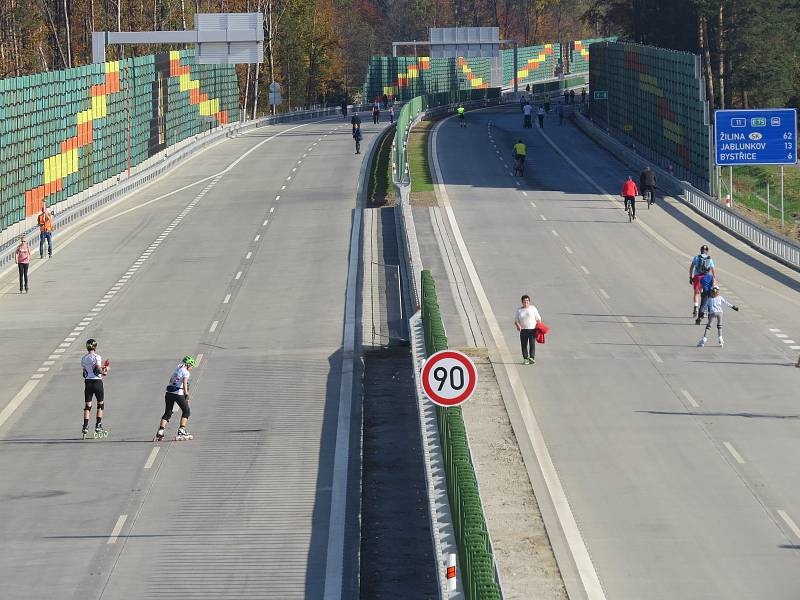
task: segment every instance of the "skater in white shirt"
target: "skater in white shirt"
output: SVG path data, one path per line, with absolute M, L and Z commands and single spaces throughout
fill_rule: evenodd
M 723 304 L 731 307 L 735 312 L 740 309 L 726 300 L 719 293 L 719 286 L 713 286 L 705 303 L 700 310 L 700 315 L 707 310 L 708 319 L 703 336 L 696 346 L 701 347 L 705 346 L 709 332 L 712 326 L 712 322 L 716 320 L 718 335 L 718 339 L 720 347 L 724 347 L 724 340 L 722 336 L 722 322 Z
M 537 324 L 541 322 L 541 317 L 535 306 L 531 304 L 530 296 L 526 294 L 521 297 L 522 306 L 517 309 L 514 323 L 517 329 L 520 333 L 520 338 L 524 365 L 535 364 L 535 346 L 536 330 Z

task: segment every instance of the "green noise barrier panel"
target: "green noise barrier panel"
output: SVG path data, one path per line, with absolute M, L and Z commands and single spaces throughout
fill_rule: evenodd
M 392 101 L 406 102 L 417 96 L 434 93 L 453 92 L 460 90 L 485 89 L 489 87 L 491 70 L 491 61 L 487 58 L 445 58 L 372 56 L 369 62 L 367 75 L 364 87 L 365 102 L 372 102 L 385 96 Z
M 481 88 L 479 89 L 456 90 L 448 92 L 441 92 L 414 97 L 405 102 L 398 115 L 395 136 L 395 173 L 398 181 L 404 181 L 407 167 L 407 162 L 405 142 L 409 125 L 417 115 L 428 109 L 463 102 L 477 101 L 487 99 L 499 99 L 501 92 L 501 88 Z
M 709 186 L 709 138 L 710 130 L 704 80 L 701 74 L 700 57 L 689 53 L 629 43 L 608 42 L 591 44 L 590 49 L 590 98 L 591 118 L 640 154 L 670 172 L 679 179 L 688 181 L 697 188 L 707 191 Z M 607 91 L 608 100 L 593 98 L 598 91 Z
M 193 49 L 89 65 L 21 77 L 0 80 L 0 230 L 36 214 L 43 204 L 54 204 L 134 167 L 173 144 L 228 121 L 239 105 L 237 77 L 233 65 L 195 65 Z
M 474 469 L 472 462 L 461 407 L 445 408 L 437 406 L 437 421 L 444 462 L 448 496 L 458 550 L 460 570 L 465 597 L 469 600 L 501 600 L 500 588 L 495 575 L 495 565 Z M 448 343 L 438 303 L 435 281 L 429 270 L 423 270 L 421 285 L 421 309 L 427 355 L 447 349 Z

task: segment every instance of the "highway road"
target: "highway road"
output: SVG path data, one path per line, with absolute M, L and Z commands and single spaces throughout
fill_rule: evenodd
M 349 122 L 326 120 L 261 128 L 208 149 L 148 187 L 75 228 L 55 235 L 53 259 L 40 260 L 34 250 L 30 294 L 17 294 L 15 271 L 0 278 L 0 510 L 0 577 L 3 599 L 58 598 L 348 598 L 356 589 L 358 459 L 349 458 L 350 443 L 357 443 L 359 418 L 352 388 L 352 354 L 347 354 L 346 310 L 354 312 L 355 289 L 348 277 L 358 262 L 349 260 L 358 175 L 364 155 L 354 156 Z M 198 357 L 192 377 L 191 442 L 151 443 L 163 408 L 164 387 L 182 355 Z M 113 361 L 105 383 L 107 440 L 80 440 L 83 385 L 79 361 L 87 338 L 98 339 L 98 354 Z M 380 127 L 365 124 L 365 147 Z M 173 437 L 179 414 L 169 426 Z
M 468 128 L 460 129 L 452 117 L 439 125 L 434 144 L 444 190 L 453 213 L 448 232 L 460 257 L 485 340 L 503 359 L 495 370 L 506 372 L 516 397 L 535 418 L 542 433 L 539 456 L 550 493 L 563 491 L 566 501 L 555 506 L 561 526 L 551 530 L 566 580 L 581 582 L 589 597 L 619 600 L 731 599 L 795 599 L 800 597 L 800 463 L 797 459 L 800 415 L 794 388 L 800 373 L 794 366 L 800 347 L 800 276 L 746 246 L 675 201 L 662 199 L 650 211 L 639 202 L 637 222 L 629 223 L 617 196 L 628 170 L 570 126 L 549 117 L 544 129 L 523 130 L 518 110 L 499 108 L 468 113 Z M 725 348 L 720 348 L 713 331 L 705 348 L 696 347 L 703 328 L 694 324 L 687 265 L 704 242 L 710 245 L 724 296 L 742 309 L 724 311 Z M 536 365 L 523 366 L 513 319 L 522 293 L 529 293 L 551 331 L 544 346 L 538 346 Z M 511 146 L 520 137 L 527 142 L 529 161 L 525 180 L 511 177 Z M 460 323 L 448 322 L 452 345 L 467 342 Z M 536 487 L 541 500 L 546 488 Z M 422 239 L 422 247 L 437 247 Z

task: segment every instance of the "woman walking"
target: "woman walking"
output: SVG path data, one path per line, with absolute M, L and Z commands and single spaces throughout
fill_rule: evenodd
M 15 262 L 17 263 L 19 274 L 19 287 L 20 293 L 23 293 L 23 282 L 25 293 L 28 293 L 28 272 L 30 260 L 31 250 L 26 241 L 25 235 L 22 235 L 18 246 L 15 253 Z

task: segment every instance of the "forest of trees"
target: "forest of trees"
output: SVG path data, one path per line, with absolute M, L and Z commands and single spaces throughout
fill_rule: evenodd
M 800 0 L 594 0 L 585 14 L 586 19 L 599 25 L 602 29 L 617 32 L 632 41 L 701 54 L 709 99 L 715 108 L 732 108 L 797 106 L 800 95 Z
M 498 26 L 504 39 L 515 39 L 521 45 L 613 35 L 629 40 L 699 53 L 703 58 L 710 96 L 717 107 L 796 104 L 800 91 L 798 53 L 800 34 L 800 0 L 0 0 L 0 77 L 9 77 L 91 63 L 91 32 L 107 30 L 135 31 L 192 29 L 194 12 L 262 12 L 265 17 L 265 59 L 263 65 L 238 65 L 242 104 L 251 112 L 257 108 L 263 113 L 268 82 L 274 79 L 282 85 L 286 108 L 338 102 L 347 94 L 352 99 L 362 87 L 370 54 L 390 54 L 392 41 L 426 40 L 429 26 Z M 153 53 L 167 48 L 127 47 L 126 55 Z M 107 48 L 108 60 L 117 58 L 117 48 Z

